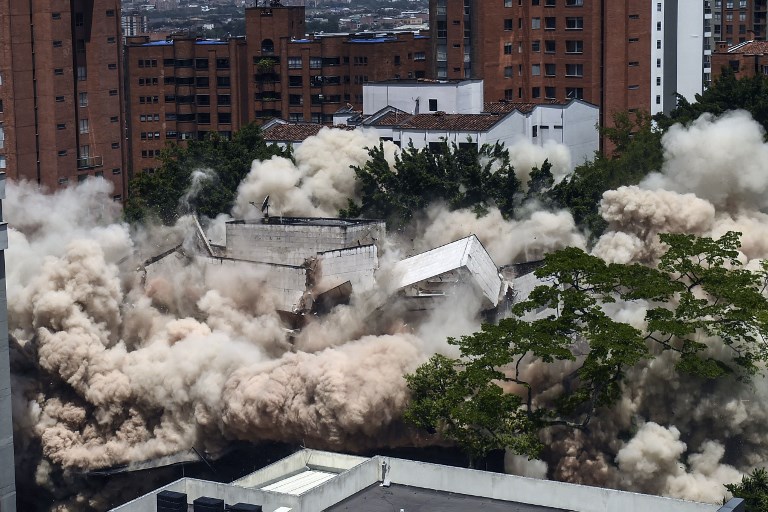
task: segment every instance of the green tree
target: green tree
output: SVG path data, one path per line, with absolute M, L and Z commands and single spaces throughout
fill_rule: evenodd
M 663 152 L 661 144 L 662 132 L 654 127 L 650 115 L 643 113 L 624 113 L 615 114 L 613 127 L 602 129 L 615 148 L 612 155 L 608 156 L 598 153 L 593 161 L 578 166 L 571 175 L 553 187 L 546 195 L 553 204 L 569 210 L 572 214 L 577 225 L 588 231 L 593 238 L 599 237 L 607 225 L 599 213 L 599 204 L 605 191 L 614 189 L 620 186 L 637 184 L 650 172 L 661 168 L 663 161 Z
M 741 482 L 733 484 L 726 484 L 726 489 L 735 497 L 744 499 L 745 503 L 745 512 L 764 512 L 768 511 L 768 471 L 764 468 L 757 468 L 748 475 L 743 476 Z
M 568 248 L 548 255 L 536 275 L 550 284 L 535 288 L 527 300 L 513 307 L 513 315 L 495 325 L 486 324 L 475 334 L 447 341 L 459 348 L 461 356 L 457 360 L 438 355 L 406 377 L 413 398 L 405 417 L 419 427 L 434 430 L 463 447 L 473 459 L 504 447 L 529 456 L 538 455 L 538 430 L 556 425 L 584 429 L 598 409 L 618 401 L 627 370 L 665 350 L 677 353 L 677 369 L 700 379 L 714 379 L 729 375 L 737 379 L 749 379 L 768 357 L 763 339 L 768 332 L 768 300 L 763 294 L 768 274 L 765 267 L 759 272 L 744 271 L 737 260 L 740 234 L 729 232 L 717 240 L 677 234 L 660 235 L 668 248 L 657 268 L 607 263 L 576 248 Z M 569 360 L 577 369 L 563 381 L 559 395 L 542 400 L 537 394 L 536 384 L 525 379 L 523 362 L 533 360 L 549 363 Z M 606 312 L 606 304 L 620 309 L 639 300 L 649 304 L 644 330 L 617 320 Z M 716 337 L 729 349 L 727 358 L 712 355 L 701 338 Z
M 275 155 L 290 156 L 290 152 L 265 142 L 257 125 L 252 124 L 240 129 L 230 140 L 214 133 L 202 141 L 191 141 L 185 146 L 170 143 L 161 154 L 161 166 L 154 173 L 141 173 L 129 182 L 129 196 L 125 208 L 126 220 L 137 222 L 155 219 L 171 225 L 179 216 L 192 211 L 211 217 L 230 211 L 236 196 L 238 186 L 248 173 L 254 159 L 265 160 Z M 185 203 L 181 200 L 192 185 L 195 170 L 204 170 L 205 177 L 196 176 L 200 181 L 200 190 Z
M 760 74 L 753 77 L 737 78 L 733 70 L 724 67 L 723 73 L 702 93 L 695 96 L 696 101 L 691 103 L 682 96 L 678 95 L 677 100 L 677 107 L 668 115 L 658 114 L 653 118 L 664 131 L 674 124 L 679 123 L 686 125 L 697 119 L 704 113 L 709 113 L 719 116 L 728 111 L 740 109 L 745 110 L 768 131 L 768 77 Z
M 341 211 L 342 216 L 362 216 L 385 219 L 392 229 L 406 224 L 418 212 L 435 202 L 444 202 L 452 209 L 467 208 L 472 209 L 479 215 L 484 214 L 490 205 L 497 205 L 505 216 L 512 216 L 520 186 L 510 162 L 508 153 L 502 144 L 478 146 L 470 141 L 466 144 L 449 144 L 443 141 L 438 149 L 432 150 L 428 148 L 416 149 L 411 142 L 397 157 L 392 167 L 385 158 L 383 144 L 369 149 L 369 159 L 363 166 L 353 167 L 360 186 L 361 204 L 356 204 L 350 200 L 348 208 Z

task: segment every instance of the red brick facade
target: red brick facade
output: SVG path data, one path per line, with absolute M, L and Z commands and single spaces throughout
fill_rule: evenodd
M 502 100 L 538 103 L 579 98 L 601 106 L 601 117 L 616 111 L 634 109 L 650 110 L 650 92 L 651 0 L 493 0 L 430 0 L 431 33 L 435 59 L 432 70 L 436 78 L 483 78 L 486 101 Z
M 125 195 L 125 183 L 122 126 L 120 9 L 118 0 L 0 0 L 0 30 L 4 35 L 0 51 L 1 96 L 3 111 L 0 115 L 4 137 L 3 146 L 0 150 L 0 164 L 12 179 L 36 182 L 48 190 L 54 190 L 85 179 L 89 176 L 102 176 L 113 183 L 115 199 L 122 199 Z
M 335 112 L 348 103 L 361 110 L 363 82 L 398 78 L 421 78 L 426 76 L 428 67 L 429 37 L 411 33 L 374 36 L 334 35 L 304 37 L 305 7 L 255 7 L 246 9 L 246 38 L 223 41 L 206 41 L 183 39 L 150 42 L 146 37 L 128 38 L 126 46 L 127 78 L 126 83 L 128 138 L 130 142 L 131 174 L 154 169 L 160 164 L 156 157 L 167 141 L 198 139 L 213 131 L 227 135 L 252 121 L 264 121 L 277 117 L 289 120 L 331 124 Z M 220 102 L 224 96 L 230 104 Z

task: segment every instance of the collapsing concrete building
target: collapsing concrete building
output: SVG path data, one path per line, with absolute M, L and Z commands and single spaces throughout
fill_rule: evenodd
M 254 221 L 235 220 L 226 223 L 226 240 L 224 245 L 211 244 L 198 222 L 194 221 L 196 255 L 188 254 L 185 243 L 146 261 L 142 268 L 148 281 L 155 275 L 170 270 L 166 265 L 178 265 L 180 259 L 194 257 L 203 262 L 206 272 L 214 272 L 217 266 L 225 266 L 242 271 L 243 276 L 257 274 L 272 295 L 275 306 L 283 319 L 294 328 L 302 327 L 304 314 L 325 314 L 336 305 L 348 303 L 353 293 L 360 294 L 373 289 L 376 285 L 379 249 L 386 235 L 385 223 L 379 220 L 324 218 L 268 217 Z M 495 309 L 506 292 L 506 286 L 495 264 L 476 237 L 472 235 L 465 238 L 398 262 L 385 272 L 389 291 L 405 302 L 408 310 L 431 309 L 438 298 L 465 292 L 468 287 L 482 297 L 482 310 Z

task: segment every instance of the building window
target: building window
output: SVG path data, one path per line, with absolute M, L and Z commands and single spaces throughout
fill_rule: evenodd
M 566 17 L 566 30 L 583 30 L 583 17 Z
M 628 64 L 629 67 L 638 67 L 639 65 L 639 61 L 630 61 Z
M 75 26 L 83 26 L 84 24 L 84 14 L 81 12 L 76 12 L 75 15 Z
M 310 57 L 309 65 L 310 69 L 318 69 L 322 68 L 322 58 L 320 57 Z
M 54 71 L 54 75 L 63 75 L 63 68 L 55 68 Z
M 119 149 L 120 145 L 119 142 L 112 142 L 111 145 L 112 149 Z
M 583 64 L 566 64 L 566 76 L 573 77 L 583 77 Z
M 513 47 L 512 43 L 504 43 L 504 50 L 503 50 L 505 55 L 511 55 L 513 52 Z
M 58 150 L 57 154 L 59 157 L 66 156 L 67 156 L 67 150 Z
M 111 70 L 116 70 L 117 68 L 116 63 L 109 63 L 108 65 L 108 69 Z
M 221 124 L 231 124 L 231 113 L 227 112 L 219 112 L 218 115 L 218 123 Z
M 583 41 L 579 40 L 566 40 L 566 53 L 573 54 L 583 54 Z
M 83 81 L 87 79 L 87 68 L 84 66 L 78 66 L 77 69 L 77 78 L 79 81 Z
M 628 88 L 628 90 L 637 90 L 639 89 L 639 85 L 629 85 Z
M 657 31 L 661 31 L 662 29 L 662 24 L 659 20 L 656 25 L 656 29 Z
M 556 75 L 556 65 L 553 63 L 549 63 L 545 64 L 545 76 L 547 76 L 552 77 Z
M 531 41 L 531 51 L 534 52 L 540 52 L 541 44 L 542 43 L 538 40 L 535 40 Z
M 662 81 L 661 77 L 657 77 L 656 80 L 656 84 L 657 86 L 661 86 L 662 85 Z
M 536 30 L 540 29 L 541 21 L 539 17 L 535 17 L 531 18 L 531 26 L 532 30 Z
M 504 67 L 504 77 L 507 78 L 512 78 L 514 73 L 513 68 L 512 66 L 508 66 Z
M 54 40 L 52 43 L 52 44 L 54 48 L 58 48 L 62 47 L 63 44 L 61 40 Z
M 545 53 L 551 54 L 556 52 L 556 41 L 552 40 L 546 40 L 545 43 Z
M 230 65 L 230 62 L 228 58 L 217 58 L 216 61 L 216 68 L 219 69 L 229 69 Z
M 548 30 L 555 30 L 556 28 L 556 17 L 545 17 L 545 29 Z
M 84 134 L 85 134 L 89 133 L 89 120 L 87 119 L 80 119 L 79 122 L 79 133 Z
M 513 5 L 513 0 L 504 0 L 504 7 L 512 7 Z
M 662 66 L 662 60 L 659 58 L 656 59 L 656 64 L 657 68 L 661 68 Z
M 51 16 L 53 20 L 60 20 L 61 18 L 61 13 L 59 12 L 53 12 L 52 11 Z
M 537 99 L 541 97 L 541 94 L 540 87 L 533 87 L 532 90 L 532 97 L 533 99 Z
M 656 104 L 659 105 L 661 104 L 661 97 L 660 95 L 656 95 Z
M 531 75 L 534 76 L 539 76 L 541 73 L 541 65 L 539 64 L 532 64 L 531 71 Z
M 107 42 L 108 44 L 112 44 L 116 43 L 116 38 L 112 36 L 108 36 L 110 37 L 107 37 Z
M 118 94 L 118 90 L 116 89 L 110 89 L 109 92 L 109 96 L 117 96 Z
M 545 87 L 545 98 L 548 99 L 556 99 L 556 88 L 554 87 Z
M 504 99 L 509 101 L 514 99 L 514 90 L 512 89 L 505 89 L 504 92 Z
M 432 112 L 436 112 L 438 109 L 438 100 L 436 99 L 429 99 L 429 111 Z
M 79 100 L 79 106 L 82 107 L 87 107 L 88 105 L 88 93 L 86 92 L 81 92 L 78 94 Z
M 556 0 L 545 0 L 545 7 L 556 7 Z
M 56 102 L 63 102 L 65 101 L 65 97 L 63 96 L 56 96 L 55 99 Z
M 288 57 L 288 68 L 291 69 L 301 69 L 302 67 L 302 58 L 300 57 Z
M 583 6 L 583 0 L 565 0 L 565 5 L 568 7 Z
M 121 173 L 121 169 L 119 168 L 113 168 L 112 170 L 112 174 L 115 175 L 120 175 Z
M 118 116 L 113 116 L 111 117 L 110 118 L 110 122 L 113 123 L 117 123 L 119 121 Z
M 66 129 L 66 124 L 64 123 L 57 123 L 56 126 L 57 130 L 62 130 Z
M 230 77 L 228 76 L 221 76 L 217 77 L 217 87 L 230 87 Z
M 583 99 L 583 88 L 578 88 L 568 87 L 570 88 L 566 88 L 566 98 L 569 99 Z
M 217 95 L 217 101 L 218 105 L 226 106 L 227 105 L 231 105 L 231 95 Z
M 661 49 L 662 47 L 662 41 L 657 39 L 656 44 L 657 49 Z
M 115 10 L 111 9 L 110 9 L 106 11 L 106 16 L 109 17 L 115 17 Z
M 302 76 L 289 76 L 289 87 L 302 87 L 303 85 L 303 81 Z
M 512 31 L 513 29 L 513 19 L 504 19 L 503 24 L 505 32 L 506 31 Z

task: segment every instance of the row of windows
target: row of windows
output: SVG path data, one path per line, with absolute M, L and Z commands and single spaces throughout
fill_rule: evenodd
M 86 159 L 90 159 L 90 146 L 81 146 L 80 150 L 78 153 L 78 158 L 85 160 Z M 70 153 L 67 149 L 57 150 L 57 156 L 62 157 L 66 156 Z M 120 142 L 111 142 L 111 149 L 120 149 Z
M 584 67 L 583 69 L 583 64 L 565 64 L 565 77 L 583 77 Z M 557 66 L 553 63 L 546 63 L 544 66 L 544 76 L 551 77 L 555 77 L 557 74 Z M 542 72 L 542 64 L 531 64 L 531 76 L 541 76 Z M 506 78 L 510 78 L 514 76 L 514 66 L 506 66 L 504 69 L 504 75 Z M 523 66 L 521 63 L 518 67 L 518 73 L 521 77 L 523 74 Z
M 582 54 L 584 50 L 584 45 L 582 40 L 567 40 L 565 43 L 565 52 L 569 54 Z M 554 40 L 544 40 L 544 53 L 552 54 L 557 52 L 557 42 Z M 541 52 L 542 48 L 542 40 L 533 40 L 531 43 L 531 52 Z M 505 55 L 509 55 L 513 54 L 513 44 L 510 42 L 504 44 L 503 51 Z M 518 53 L 523 53 L 523 42 L 518 42 Z
M 208 69 L 209 65 L 209 60 L 206 58 L 175 59 L 169 58 L 163 60 L 163 67 L 174 67 L 179 68 L 194 67 L 197 69 Z M 216 69 L 230 69 L 230 62 L 229 58 L 216 58 L 215 61 Z
M 568 7 L 576 7 L 583 6 L 583 0 L 564 0 L 564 5 Z M 544 7 L 556 7 L 557 3 L 557 0 L 544 0 Z M 513 7 L 513 0 L 504 0 L 504 7 Z M 531 6 L 537 6 L 541 5 L 541 0 L 531 0 Z M 522 6 L 524 0 L 517 0 L 517 5 Z
M 569 100 L 572 99 L 583 99 L 584 95 L 584 91 L 583 88 L 577 87 L 568 87 L 563 90 L 565 94 L 563 99 Z M 543 90 L 545 99 L 558 99 L 557 93 L 559 88 L 553 87 L 544 87 Z M 531 92 L 531 97 L 534 99 L 538 99 L 542 97 L 542 87 L 532 87 Z M 515 91 L 512 89 L 505 89 L 504 93 L 505 99 L 510 101 L 515 100 Z M 517 99 L 523 99 L 523 89 L 521 86 L 517 91 Z
M 76 51 L 81 52 L 85 52 L 85 41 L 79 38 L 76 42 Z M 55 48 L 63 48 L 63 40 L 53 40 L 51 45 Z M 116 44 L 116 37 L 110 36 L 106 38 L 106 44 Z
M 194 122 L 200 124 L 211 124 L 211 113 L 203 112 L 204 113 L 176 114 L 166 113 L 166 121 L 185 122 Z M 231 112 L 217 112 L 217 122 L 220 124 L 231 124 L 232 120 L 232 116 Z M 140 137 L 142 141 L 147 140 L 160 139 L 160 132 L 141 132 Z
M 138 62 L 138 67 L 140 68 L 144 68 L 157 67 L 157 63 L 158 63 L 157 59 L 139 59 Z
M 75 12 L 76 26 L 83 26 L 84 15 L 82 12 Z M 105 17 L 115 17 L 116 13 L 114 9 L 110 9 L 105 11 Z M 61 12 L 51 12 L 51 16 L 53 20 L 61 20 Z
M 206 76 L 190 77 L 182 77 L 166 76 L 164 79 L 164 85 L 194 86 L 200 88 L 207 88 L 210 84 L 210 77 Z M 231 76 L 216 76 L 216 87 L 231 87 Z

